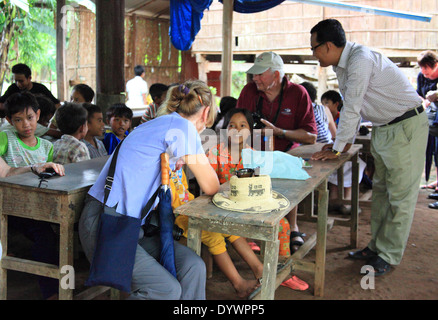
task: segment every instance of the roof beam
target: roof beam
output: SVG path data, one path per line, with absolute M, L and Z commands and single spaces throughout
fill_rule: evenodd
M 433 16 L 427 15 L 422 15 L 414 14 L 409 12 L 393 10 L 375 7 L 364 5 L 356 5 L 354 4 L 335 1 L 309 0 L 288 0 L 290 1 L 297 2 L 305 4 L 309 4 L 322 6 L 353 11 L 357 11 L 366 13 L 370 14 L 387 16 L 391 17 L 407 19 L 420 21 L 425 22 L 430 22 L 432 17 Z

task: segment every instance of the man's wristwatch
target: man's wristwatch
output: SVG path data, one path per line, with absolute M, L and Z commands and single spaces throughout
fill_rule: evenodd
M 331 149 L 332 153 L 333 153 L 337 156 L 338 156 L 342 153 L 341 152 L 334 150 L 336 149 Z

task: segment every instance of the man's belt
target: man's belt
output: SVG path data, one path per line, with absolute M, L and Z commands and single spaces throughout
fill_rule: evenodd
M 418 114 L 421 114 L 424 110 L 423 106 L 419 106 L 419 107 L 412 109 L 408 111 L 402 115 L 396 118 L 390 122 L 382 126 L 386 126 L 394 124 L 406 119 L 410 118 Z

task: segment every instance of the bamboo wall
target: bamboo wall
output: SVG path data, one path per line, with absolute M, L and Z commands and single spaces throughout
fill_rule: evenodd
M 245 14 L 233 13 L 233 34 L 234 40 L 238 39 L 238 44 L 233 40 L 233 50 L 234 54 L 243 53 L 257 54 L 267 50 L 272 50 L 281 54 L 312 55 L 309 48 L 310 36 L 310 29 L 321 20 L 328 18 L 336 18 L 342 23 L 347 35 L 348 40 L 357 42 L 377 49 L 392 57 L 404 57 L 415 58 L 419 52 L 427 49 L 438 50 L 438 0 L 376 0 L 358 1 L 343 1 L 344 2 L 418 13 L 432 15 L 433 17 L 430 23 L 368 14 L 364 13 L 298 3 L 291 1 L 286 1 L 274 8 L 263 12 L 252 14 Z M 222 47 L 222 4 L 215 1 L 209 11 L 205 12 L 201 28 L 192 48 L 192 53 L 209 54 L 220 54 Z
M 145 67 L 146 74 L 145 79 L 149 86 L 157 82 L 168 84 L 180 81 L 179 66 L 180 62 L 179 53 L 171 44 L 168 36 L 169 24 L 168 20 L 153 19 L 134 15 L 127 15 L 125 18 L 125 83 L 134 76 L 133 67 L 138 64 Z M 76 11 L 76 20 L 74 23 L 74 29 L 70 30 L 66 48 L 66 80 L 70 87 L 77 83 L 86 83 L 96 91 L 96 25 L 95 14 L 83 7 L 79 7 Z

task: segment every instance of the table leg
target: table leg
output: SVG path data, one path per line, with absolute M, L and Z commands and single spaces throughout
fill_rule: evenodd
M 201 254 L 201 231 L 202 231 L 193 218 L 189 217 L 188 231 L 187 236 L 187 246 L 193 250 L 196 254 L 200 256 Z
M 74 232 L 73 223 L 61 222 L 60 227 L 60 246 L 59 267 L 60 271 L 64 266 L 70 266 L 73 268 L 74 253 L 73 250 Z M 68 288 L 62 280 L 63 274 L 60 273 L 59 290 L 59 300 L 73 300 L 73 294 L 74 284 L 69 284 Z
M 8 224 L 7 215 L 3 215 L 2 213 L 2 209 L 0 206 L 0 245 L 2 245 L 2 254 L 0 258 L 0 259 L 6 257 L 7 251 L 7 236 Z M 0 300 L 6 300 L 7 298 L 7 269 L 1 267 L 1 259 L 0 262 Z
M 326 254 L 326 247 L 327 225 L 328 205 L 328 201 L 327 180 L 317 187 L 318 193 L 318 205 L 317 228 L 316 253 L 315 266 L 315 290 L 314 295 L 317 296 L 322 297 L 324 293 L 325 268 Z
M 274 300 L 275 293 L 276 287 L 276 282 L 277 268 L 279 248 L 279 239 L 272 241 L 265 241 L 264 257 L 263 278 L 261 290 L 261 300 Z
M 351 158 L 352 164 L 352 197 L 351 202 L 350 237 L 350 243 L 353 248 L 357 248 L 358 242 L 358 221 L 359 199 L 359 170 L 358 155 L 357 153 Z
M 313 216 L 314 218 L 314 194 L 316 194 L 312 191 L 302 202 L 303 209 L 305 218 L 310 220 Z
M 338 186 L 337 190 L 338 196 L 338 201 L 341 201 L 341 203 L 344 199 L 344 165 L 342 165 L 337 171 L 337 178 Z

